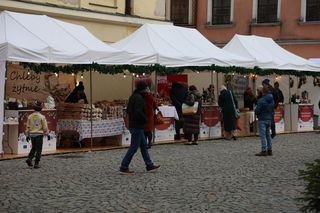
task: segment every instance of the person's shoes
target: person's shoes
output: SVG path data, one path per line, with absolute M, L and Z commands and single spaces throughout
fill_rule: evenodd
M 27 158 L 26 162 L 29 167 L 33 167 L 32 160 L 28 159 Z
M 272 133 L 271 136 L 272 140 L 276 135 L 276 133 Z
M 232 138 L 234 141 L 238 139 L 234 136 L 232 136 Z
M 198 145 L 198 143 L 199 142 L 196 141 L 192 142 L 192 145 Z
M 181 136 L 179 135 L 174 135 L 174 140 L 181 140 Z
M 40 168 L 39 164 L 35 164 L 34 167 L 34 169 L 39 169 Z
M 120 169 L 120 173 L 123 174 L 133 174 L 134 172 L 135 171 L 131 170 L 129 168 L 127 169 Z
M 184 145 L 192 145 L 192 142 L 185 142 Z
M 160 167 L 160 165 L 154 165 L 151 167 L 147 167 L 147 169 L 146 169 L 148 172 L 153 171 L 157 171 Z
M 273 155 L 272 150 L 268 150 L 267 152 L 268 156 L 272 156 Z
M 147 147 L 147 149 L 150 149 L 151 148 L 151 144 L 148 144 Z
M 261 151 L 263 152 L 260 152 L 254 155 L 257 156 L 267 156 L 269 154 L 265 151 Z

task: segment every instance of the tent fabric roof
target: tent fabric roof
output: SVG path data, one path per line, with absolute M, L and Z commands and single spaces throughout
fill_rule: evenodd
M 154 56 L 146 56 L 144 53 L 139 55 L 118 50 L 104 43 L 91 34 L 87 29 L 81 26 L 57 20 L 44 15 L 34 15 L 5 11 L 0 14 L 0 61 L 7 61 L 32 62 L 37 63 L 58 63 L 83 64 L 95 62 L 105 64 L 120 64 L 139 63 L 141 59 L 143 63 L 147 63 L 150 58 L 154 58 Z
M 170 67 L 193 66 L 209 66 L 213 64 L 220 66 L 228 66 L 253 67 L 253 60 L 234 55 L 215 46 L 209 41 L 199 32 L 195 29 L 167 25 L 151 24 L 144 24 L 144 25 L 127 37 L 112 45 L 112 46 L 121 50 L 126 50 L 140 54 L 144 53 L 152 55 L 155 54 L 157 57 L 153 63 Z
M 320 71 L 320 66 L 290 52 L 281 47 L 275 42 L 270 38 L 257 36 L 253 35 L 249 36 L 240 35 L 236 34 L 232 39 L 223 49 L 229 52 L 242 56 L 250 58 L 256 61 L 256 65 L 261 68 L 268 69 L 296 70 L 305 71 Z

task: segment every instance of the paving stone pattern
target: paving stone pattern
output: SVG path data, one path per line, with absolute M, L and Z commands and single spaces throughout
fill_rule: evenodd
M 126 149 L 48 156 L 43 156 L 40 169 L 28 169 L 24 159 L 0 161 L 0 212 L 78 212 L 207 212 L 298 212 L 302 204 L 294 200 L 304 188 L 304 182 L 298 179 L 298 170 L 305 168 L 304 163 L 311 162 L 320 157 L 320 134 L 314 133 L 283 134 L 276 137 L 273 148 L 274 156 L 270 157 L 257 157 L 253 155 L 260 150 L 260 143 L 258 137 L 241 138 L 236 141 L 217 140 L 200 142 L 199 146 L 188 146 L 181 144 L 175 144 L 154 146 L 149 152 L 156 164 L 161 164 L 160 170 L 155 173 L 147 173 L 140 153 L 135 156 L 130 167 L 136 172 L 132 175 L 119 175 L 118 168 Z

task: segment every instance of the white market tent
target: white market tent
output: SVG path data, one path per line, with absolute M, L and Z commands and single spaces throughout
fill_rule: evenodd
M 132 52 L 141 54 L 144 53 L 157 56 L 157 57 L 153 64 L 158 64 L 169 67 L 196 66 L 209 66 L 213 64 L 225 67 L 234 66 L 251 68 L 254 67 L 254 60 L 235 55 L 219 48 L 214 45 L 208 40 L 198 31 L 195 29 L 167 25 L 145 24 L 143 26 L 127 37 L 111 45 L 114 47 L 121 50 L 127 50 Z
M 256 61 L 256 66 L 265 69 L 295 70 L 300 71 L 311 71 L 320 72 L 320 66 L 290 52 L 281 47 L 275 42 L 270 38 L 257 36 L 253 35 L 249 36 L 240 35 L 236 34 L 232 39 L 223 49 L 231 53 L 241 56 L 250 58 Z
M 125 51 L 118 50 L 104 43 L 91 34 L 86 28 L 54 19 L 44 15 L 32 15 L 5 11 L 0 14 L 0 133 L 3 132 L 3 120 L 4 122 L 3 107 L 6 66 L 6 61 L 17 62 L 50 63 L 73 64 L 90 64 L 94 62 L 102 64 L 145 64 L 153 61 L 155 56 L 150 55 L 129 53 Z M 0 153 L 2 153 L 2 139 L 3 135 L 0 134 Z

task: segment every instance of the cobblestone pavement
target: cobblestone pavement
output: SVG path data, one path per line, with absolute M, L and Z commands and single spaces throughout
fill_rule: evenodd
M 236 141 L 217 140 L 200 142 L 199 146 L 186 146 L 182 144 L 175 144 L 155 146 L 149 151 L 155 163 L 161 164 L 160 171 L 153 173 L 146 173 L 141 155 L 137 153 L 130 168 L 136 171 L 133 175 L 119 175 L 118 168 L 121 160 L 127 149 L 49 156 L 43 156 L 40 169 L 28 169 L 25 163 L 25 159 L 19 159 L 0 162 L 0 212 L 145 212 L 298 212 L 301 205 L 294 200 L 304 188 L 302 181 L 297 178 L 298 170 L 305 168 L 304 163 L 311 162 L 320 157 L 320 134 L 312 133 L 301 133 L 276 136 L 273 147 L 274 157 L 257 157 L 253 155 L 259 151 L 260 143 L 257 137 L 240 138 Z

